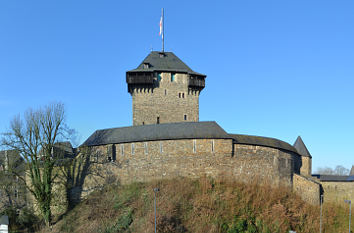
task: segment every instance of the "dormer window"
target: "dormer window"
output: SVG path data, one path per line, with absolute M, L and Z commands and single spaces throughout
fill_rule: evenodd
M 159 53 L 160 57 L 161 58 L 162 58 L 166 56 L 166 54 L 162 52 Z
M 150 64 L 148 63 L 143 63 L 143 68 L 145 69 L 149 69 L 150 68 Z

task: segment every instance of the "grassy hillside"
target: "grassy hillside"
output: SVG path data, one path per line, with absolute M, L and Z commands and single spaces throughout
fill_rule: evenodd
M 92 233 L 100 232 L 104 233 L 115 232 L 154 232 L 154 198 L 153 187 L 159 187 L 160 191 L 157 197 L 158 221 L 157 228 L 158 232 L 191 232 L 195 233 L 218 232 L 267 232 L 271 233 L 282 232 L 287 232 L 291 229 L 297 232 L 319 232 L 319 206 L 312 206 L 305 203 L 297 196 L 285 188 L 272 189 L 268 186 L 258 186 L 254 184 L 247 185 L 233 181 L 221 180 L 217 181 L 207 178 L 196 180 L 184 178 L 170 180 L 164 180 L 148 183 L 138 183 L 122 186 L 114 185 L 106 187 L 106 189 L 94 192 L 88 198 L 67 214 L 54 226 L 52 232 L 79 232 Z M 348 232 L 348 208 L 325 203 L 323 214 L 323 232 Z

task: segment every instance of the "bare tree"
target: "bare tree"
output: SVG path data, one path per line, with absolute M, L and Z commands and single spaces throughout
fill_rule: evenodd
M 334 175 L 334 170 L 332 168 L 328 167 L 319 167 L 318 169 L 317 167 L 316 173 L 323 175 Z
M 66 137 L 68 131 L 65 122 L 64 105 L 61 103 L 53 103 L 37 110 L 30 109 L 24 113 L 24 120 L 19 116 L 15 117 L 11 122 L 8 132 L 4 133 L 1 141 L 3 145 L 10 149 L 18 151 L 25 161 L 26 169 L 26 174 L 29 178 L 29 182 L 26 182 L 26 178 L 22 176 L 18 176 L 24 182 L 27 189 L 33 196 L 39 208 L 41 214 L 47 226 L 50 226 L 52 214 L 51 211 L 51 204 L 53 195 L 52 190 L 53 184 L 55 177 L 54 171 L 55 161 L 53 154 L 53 150 L 54 144 Z
M 334 170 L 334 171 L 336 175 L 345 176 L 349 175 L 349 169 L 346 168 L 340 165 L 337 165 L 335 169 Z
M 349 175 L 349 169 L 346 168 L 340 165 L 338 165 L 334 168 L 336 169 L 329 168 L 331 167 L 318 168 L 316 173 L 323 175 L 335 175 L 344 176 Z

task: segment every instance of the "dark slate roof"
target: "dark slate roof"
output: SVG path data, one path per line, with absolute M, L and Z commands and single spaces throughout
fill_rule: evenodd
M 0 225 L 9 225 L 9 220 L 8 216 L 4 215 L 0 217 Z
M 354 176 L 354 164 L 352 167 L 349 175 L 352 176 Z
M 160 140 L 179 139 L 187 139 L 226 138 L 231 138 L 216 122 L 212 121 L 210 122 L 184 122 L 160 124 L 144 125 L 127 127 L 98 130 L 93 133 L 81 146 L 92 146 L 119 143 Z
M 304 143 L 300 136 L 298 136 L 294 144 L 294 146 L 300 155 L 307 157 L 313 158 L 312 157 Z
M 293 152 L 298 153 L 294 147 L 287 143 L 283 141 L 273 138 L 257 136 L 245 135 L 234 134 L 230 134 L 236 144 L 241 144 L 256 145 L 265 146 L 269 147 L 282 149 Z
M 293 152 L 298 153 L 294 147 L 283 141 L 273 138 L 235 134 L 227 134 L 215 121 L 208 122 L 181 122 L 161 124 L 156 124 L 135 126 L 118 128 L 114 128 L 99 130 L 95 131 L 81 146 L 92 146 L 122 143 L 148 141 L 163 140 L 186 139 L 206 139 L 210 138 L 221 139 L 233 139 L 234 143 L 239 144 L 258 145 L 281 149 Z
M 195 72 L 189 67 L 173 53 L 171 52 L 164 52 L 152 51 L 143 61 L 136 69 L 128 71 L 129 72 L 144 72 L 163 71 L 178 72 L 192 74 L 196 75 L 203 76 L 205 77 L 206 75 Z M 150 68 L 145 68 L 143 64 L 148 64 Z
M 331 175 L 325 175 L 317 174 L 313 174 L 312 176 L 317 178 L 321 180 L 319 181 L 324 181 L 341 182 L 353 182 L 354 180 L 354 176 L 347 176 Z
M 58 142 L 54 144 L 55 154 L 63 158 L 74 158 L 76 155 L 76 149 L 72 147 L 72 144 L 68 141 L 64 141 L 66 142 Z
M 65 152 L 70 154 L 74 153 L 74 150 L 71 143 L 69 141 L 65 141 L 63 142 L 58 142 L 54 144 L 54 148 L 55 147 Z

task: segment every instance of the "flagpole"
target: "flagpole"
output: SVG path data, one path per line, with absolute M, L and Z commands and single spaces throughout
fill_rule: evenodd
M 164 8 L 162 8 L 162 52 L 164 52 Z

